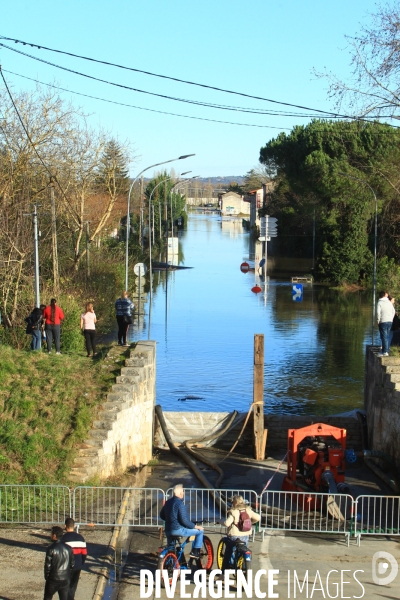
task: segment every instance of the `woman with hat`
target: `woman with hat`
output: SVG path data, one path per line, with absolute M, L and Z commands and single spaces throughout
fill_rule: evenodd
M 233 547 L 239 542 L 247 546 L 252 530 L 252 524 L 260 521 L 260 515 L 254 512 L 244 501 L 243 497 L 239 495 L 235 495 L 232 500 L 232 504 L 227 514 L 227 518 L 224 524 L 227 528 L 227 540 L 222 567 L 222 572 L 229 568 L 230 561 L 232 554 Z

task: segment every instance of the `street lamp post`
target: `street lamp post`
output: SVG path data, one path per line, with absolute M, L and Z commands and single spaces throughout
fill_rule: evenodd
M 158 183 L 153 189 L 149 197 L 148 213 L 149 223 L 149 258 L 150 280 L 150 302 L 152 299 L 152 255 L 151 232 L 151 214 L 152 198 L 155 191 L 160 185 L 170 180 L 172 178 L 168 177 Z M 180 176 L 186 175 L 186 174 L 191 172 L 188 171 L 180 174 Z M 174 189 L 174 185 L 172 189 Z
M 149 260 L 150 282 L 150 304 L 152 300 L 152 254 L 151 233 L 151 205 L 152 197 L 155 191 L 161 184 L 166 182 L 166 181 L 170 180 L 170 177 L 167 177 L 167 178 L 158 183 L 153 189 L 149 197 Z M 160 222 L 160 226 L 161 228 L 161 224 Z
M 345 173 L 339 172 L 339 175 L 350 178 L 363 184 L 367 186 L 371 191 L 373 195 L 375 203 L 374 233 L 374 255 L 373 278 L 373 291 L 372 314 L 372 318 L 371 333 L 372 339 L 371 344 L 374 345 L 374 335 L 375 323 L 376 315 L 375 317 L 376 303 L 376 291 L 377 269 L 377 214 L 378 210 L 377 197 L 374 189 L 370 186 L 368 182 L 353 176 Z
M 126 246 L 125 269 L 125 289 L 128 290 L 128 277 L 129 255 L 129 246 L 130 224 L 130 199 L 132 190 L 136 182 L 143 173 L 152 168 L 178 160 L 182 160 L 195 155 L 196 154 L 190 154 L 188 155 L 183 155 L 176 158 L 165 161 L 151 165 L 142 170 L 135 178 L 132 183 L 130 187 L 128 195 L 127 210 L 126 236 Z
M 187 183 L 199 177 L 200 176 L 194 176 L 190 178 L 188 178 L 185 180 L 178 180 L 172 187 L 170 191 L 170 201 L 171 223 L 172 245 L 173 245 L 173 222 L 172 201 L 172 194 L 175 189 L 183 184 Z M 167 240 L 167 271 L 168 269 L 168 238 Z M 189 173 L 190 171 L 180 174 L 183 175 Z

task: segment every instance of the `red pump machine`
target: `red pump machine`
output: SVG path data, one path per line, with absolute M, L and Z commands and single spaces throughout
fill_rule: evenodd
M 287 491 L 326 492 L 333 494 L 345 491 L 345 464 L 346 430 L 321 423 L 317 423 L 300 429 L 288 429 L 287 475 L 283 481 L 282 490 Z

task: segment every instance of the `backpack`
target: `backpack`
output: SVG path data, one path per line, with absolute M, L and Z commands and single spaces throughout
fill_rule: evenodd
M 247 532 L 251 531 L 252 527 L 252 523 L 250 517 L 246 511 L 247 510 L 241 510 L 239 514 L 239 520 L 237 526 L 238 530 L 242 532 Z

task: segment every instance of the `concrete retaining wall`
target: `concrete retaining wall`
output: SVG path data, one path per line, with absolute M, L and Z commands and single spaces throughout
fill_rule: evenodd
M 151 341 L 138 343 L 135 349 L 130 351 L 130 357 L 125 360 L 125 364 L 105 402 L 100 409 L 88 437 L 81 446 L 70 474 L 70 480 L 82 483 L 95 478 L 102 480 L 121 474 L 128 468 L 137 468 L 147 464 L 152 457 L 152 449 L 155 395 L 156 351 L 156 343 Z
M 400 358 L 390 356 L 381 358 L 377 356 L 377 348 L 368 346 L 366 354 L 365 385 L 364 398 L 365 409 L 367 417 L 369 445 L 370 449 L 384 452 L 394 460 L 399 471 L 400 468 Z

